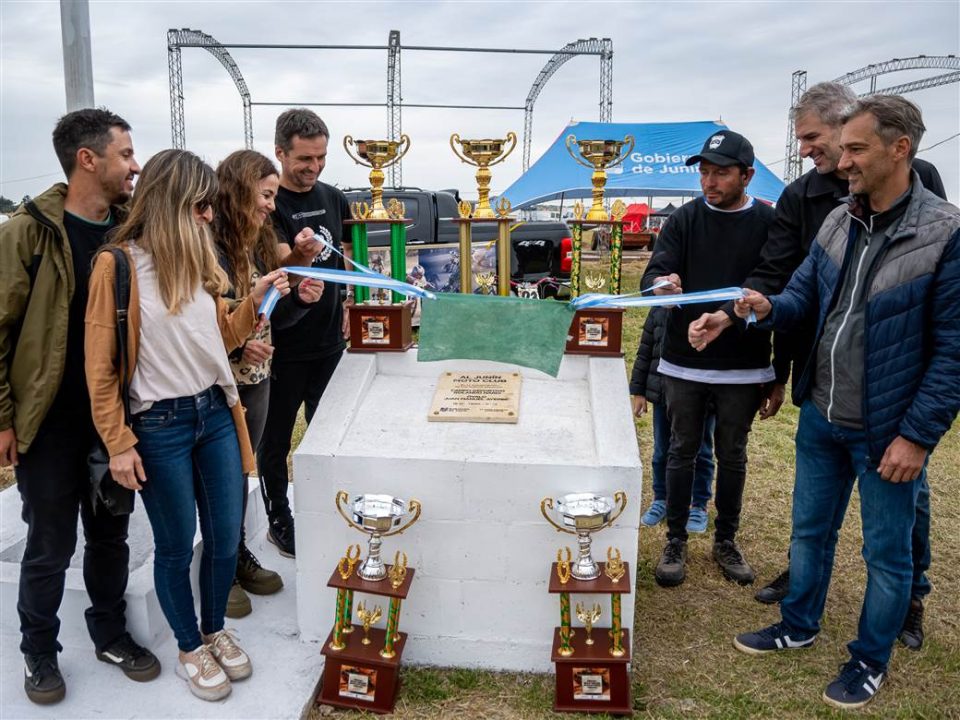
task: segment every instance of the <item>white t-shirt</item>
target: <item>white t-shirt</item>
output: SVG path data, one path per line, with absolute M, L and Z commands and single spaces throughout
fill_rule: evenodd
M 130 249 L 137 277 L 141 318 L 138 357 L 130 388 L 131 414 L 147 411 L 156 401 L 196 395 L 216 384 L 222 388 L 231 407 L 238 401 L 239 397 L 218 324 L 215 299 L 201 287 L 197 286 L 192 300 L 181 304 L 179 315 L 170 314 L 160 295 L 154 263 L 150 254 L 131 243 Z

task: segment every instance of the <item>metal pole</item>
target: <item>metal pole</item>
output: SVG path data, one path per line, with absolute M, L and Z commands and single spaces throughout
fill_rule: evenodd
M 60 0 L 60 9 L 67 112 L 94 107 L 94 98 L 91 43 L 88 0 Z

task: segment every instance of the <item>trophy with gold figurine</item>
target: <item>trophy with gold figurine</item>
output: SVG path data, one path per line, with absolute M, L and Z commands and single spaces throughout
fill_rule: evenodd
M 490 167 L 504 161 L 517 146 L 517 135 L 512 131 L 507 133 L 505 138 L 495 139 L 461 139 L 458 133 L 451 134 L 450 146 L 455 155 L 463 162 L 477 167 L 476 177 L 478 201 L 472 209 L 467 202 L 461 202 L 458 207 L 460 258 L 460 293 L 472 294 L 475 282 L 480 285 L 480 277 L 474 277 L 472 270 L 472 223 L 496 222 L 498 230 L 497 245 L 497 271 L 496 276 L 497 294 L 505 296 L 510 294 L 510 262 L 511 256 L 510 239 L 511 207 L 506 198 L 501 198 L 495 209 L 489 201 L 491 176 Z M 481 285 L 486 295 L 492 288 L 492 281 Z M 492 279 L 485 276 L 484 280 Z
M 351 203 L 351 219 L 344 222 L 351 227 L 353 260 L 363 266 L 371 264 L 367 228 L 388 225 L 390 236 L 390 277 L 403 281 L 406 276 L 406 228 L 405 207 L 394 197 L 385 204 L 383 200 L 384 169 L 400 161 L 410 148 L 410 138 L 405 134 L 398 140 L 354 140 L 351 135 L 344 136 L 343 145 L 346 154 L 357 163 L 370 168 L 371 201 Z M 391 300 L 372 302 L 369 288 L 357 286 L 354 291 L 355 304 L 350 311 L 350 352 L 405 351 L 412 346 L 412 321 L 414 302 L 395 292 L 383 295 Z
M 335 624 L 321 652 L 326 658 L 321 689 L 317 699 L 322 704 L 380 712 L 392 712 L 396 699 L 400 664 L 408 634 L 399 630 L 400 607 L 410 590 L 415 571 L 409 567 L 406 552 L 396 551 L 392 565 L 385 565 L 380 555 L 382 538 L 402 533 L 416 523 L 421 513 L 421 504 L 415 500 L 405 501 L 390 495 L 376 494 L 360 494 L 352 497 L 343 490 L 335 495 L 335 506 L 350 526 L 369 535 L 367 557 L 361 562 L 360 544 L 349 545 L 337 565 L 327 584 L 337 589 Z M 381 605 L 363 601 L 353 608 L 354 592 L 389 597 L 385 628 L 374 627 L 385 615 Z M 363 630 L 361 639 L 353 631 L 358 627 Z M 352 624 L 355 615 L 360 625 Z

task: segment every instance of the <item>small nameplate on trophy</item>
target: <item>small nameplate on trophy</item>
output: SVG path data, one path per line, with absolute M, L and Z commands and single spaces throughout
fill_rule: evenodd
M 375 701 L 377 671 L 372 669 L 355 666 L 344 665 L 340 671 L 340 679 L 339 696 L 371 702 Z
M 504 423 L 518 423 L 520 393 L 522 377 L 518 372 L 445 372 L 440 376 L 428 417 L 428 421 L 449 422 Z
M 609 332 L 609 319 L 605 317 L 583 317 L 580 322 L 579 333 L 579 344 L 582 346 L 591 346 L 604 347 L 608 344 Z
M 573 679 L 573 700 L 607 701 L 611 699 L 611 690 L 609 668 L 574 668 L 572 673 Z

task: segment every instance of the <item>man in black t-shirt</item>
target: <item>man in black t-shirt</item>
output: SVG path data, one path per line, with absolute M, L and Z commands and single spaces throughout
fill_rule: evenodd
M 137 644 L 126 630 L 124 597 L 128 576 L 129 552 L 127 541 L 129 515 L 115 516 L 92 499 L 86 459 L 97 440 L 84 371 L 84 323 L 91 261 L 109 229 L 121 220 L 139 168 L 134 156 L 129 123 L 105 109 L 83 109 L 63 116 L 53 132 L 54 148 L 69 182 L 59 183 L 22 206 L 0 230 L 0 432 L 0 466 L 13 465 L 27 529 L 19 580 L 18 610 L 22 637 L 20 648 L 25 657 L 25 692 L 30 700 L 41 705 L 58 702 L 65 696 L 65 683 L 58 664 L 59 609 L 64 595 L 66 572 L 76 546 L 78 513 L 84 531 L 83 577 L 91 605 L 84 614 L 98 660 L 117 666 L 132 680 L 153 680 L 161 671 L 155 655 Z
M 770 332 L 725 333 L 707 352 L 697 352 L 687 341 L 687 326 L 720 303 L 684 305 L 670 310 L 659 367 L 671 428 L 671 439 L 666 471 L 668 540 L 654 574 L 659 585 L 674 586 L 684 582 L 688 522 L 695 465 L 708 415 L 716 415 L 715 448 L 718 463 L 715 496 L 716 515 L 713 557 L 725 575 L 742 584 L 752 583 L 755 575 L 736 543 L 746 468 L 746 445 L 754 415 L 765 403 L 764 416 L 775 414 L 782 389 L 785 378 L 778 378 L 771 362 Z M 746 189 L 754 173 L 754 151 L 747 138 L 723 128 L 707 139 L 700 154 L 688 158 L 687 165 L 698 163 L 703 196 L 679 208 L 665 224 L 640 285 L 645 290 L 665 281 L 654 293 L 662 295 L 738 286 L 758 262 L 774 215 L 772 209 L 747 195 Z
M 287 464 L 292 434 L 300 406 L 305 404 L 305 418 L 310 422 L 345 347 L 348 324 L 348 310 L 341 296 L 342 284 L 326 282 L 321 297 L 297 324 L 273 333 L 274 350 L 269 405 L 265 429 L 258 452 L 258 470 L 269 521 L 268 538 L 287 557 L 295 557 L 294 523 L 287 496 L 289 482 Z M 350 217 L 348 201 L 342 191 L 317 180 L 325 165 L 329 135 L 328 127 L 315 113 L 306 109 L 291 109 L 278 116 L 275 135 L 276 155 L 282 168 L 273 221 L 280 239 L 280 253 L 284 265 L 342 269 L 342 244 L 345 234 L 343 222 Z M 313 241 L 314 233 L 325 242 Z M 294 302 L 301 302 L 293 292 Z

